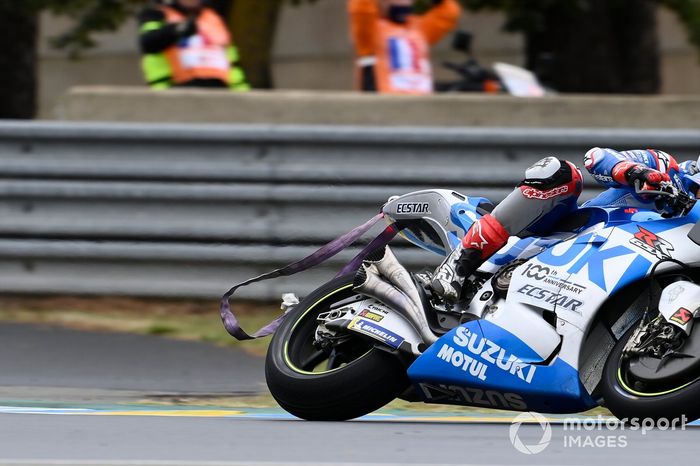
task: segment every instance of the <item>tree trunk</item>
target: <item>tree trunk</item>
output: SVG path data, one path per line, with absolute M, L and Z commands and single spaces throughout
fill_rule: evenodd
M 4 44 L 2 53 L 0 53 L 0 119 L 30 119 L 35 117 L 37 105 L 36 100 L 37 83 L 36 78 L 37 54 L 36 50 L 37 42 L 38 18 L 35 14 L 20 7 L 7 5 L 0 3 L 0 43 Z
M 541 57 L 549 56 L 545 81 L 557 90 L 564 92 L 605 93 L 658 93 L 660 88 L 660 58 L 656 22 L 656 2 L 652 0 L 587 0 L 584 11 L 573 10 L 559 3 L 545 11 L 543 28 L 537 32 L 526 34 L 527 67 L 537 70 L 542 68 Z
M 234 0 L 229 10 L 228 22 L 233 34 L 234 41 L 240 52 L 242 66 L 246 73 L 248 82 L 255 88 L 273 88 L 273 80 L 271 66 L 271 58 L 278 18 L 283 2 L 282 0 Z

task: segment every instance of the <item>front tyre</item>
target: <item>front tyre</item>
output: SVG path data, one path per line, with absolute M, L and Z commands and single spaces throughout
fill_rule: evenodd
M 267 353 L 265 369 L 267 383 L 271 393 L 280 406 L 293 415 L 307 420 L 330 421 L 348 420 L 373 412 L 393 400 L 408 387 L 409 381 L 404 367 L 396 356 L 359 337 L 346 339 L 339 343 L 320 348 L 314 345 L 318 314 L 329 310 L 331 305 L 356 294 L 352 288 L 354 275 L 350 274 L 334 279 L 313 292 L 292 310 L 275 333 Z
M 700 377 L 659 389 L 649 390 L 640 385 L 626 369 L 622 357 L 623 349 L 637 326 L 635 325 L 623 335 L 610 353 L 604 369 L 602 383 L 602 395 L 605 401 L 605 405 L 618 419 L 648 418 L 656 420 L 665 419 L 671 422 L 680 419 L 684 416 L 688 422 L 700 418 L 700 405 L 697 401 L 700 397 Z

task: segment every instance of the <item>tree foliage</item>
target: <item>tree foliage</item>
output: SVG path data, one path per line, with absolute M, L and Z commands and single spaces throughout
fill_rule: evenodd
M 565 82 L 558 88 L 565 90 L 614 92 L 657 92 L 660 85 L 659 71 L 656 78 L 649 73 L 650 67 L 657 67 L 660 60 L 655 12 L 659 6 L 664 6 L 676 14 L 686 30 L 689 42 L 700 51 L 700 0 L 459 0 L 468 10 L 477 11 L 486 9 L 503 11 L 506 17 L 504 29 L 513 32 L 522 32 L 525 38 L 527 63 L 532 69 L 535 53 L 550 52 L 558 81 L 563 76 Z M 597 79 L 606 68 L 611 81 L 600 89 L 598 85 L 589 85 L 587 89 L 577 89 Z M 567 77 L 567 70 L 572 71 Z
M 584 13 L 591 8 L 591 0 L 585 0 L 460 0 L 464 7 L 472 11 L 487 10 L 500 10 L 506 13 L 505 30 L 513 32 L 536 33 L 542 32 L 547 25 L 547 16 L 554 14 L 565 20 Z M 700 0 L 654 0 L 658 4 L 666 7 L 674 12 L 686 29 L 689 42 L 700 50 Z M 609 0 L 610 8 L 635 8 L 634 1 L 622 0 Z
M 666 6 L 674 12 L 685 27 L 688 35 L 688 41 L 700 50 L 700 0 L 660 0 L 660 3 Z

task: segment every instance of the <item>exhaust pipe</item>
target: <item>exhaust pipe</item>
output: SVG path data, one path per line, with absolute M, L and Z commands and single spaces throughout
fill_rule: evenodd
M 426 344 L 432 344 L 437 340 L 437 336 L 431 331 L 423 310 L 418 291 L 405 268 L 400 264 L 387 246 L 384 253 L 368 258 L 358 272 L 354 282 L 354 290 L 378 300 L 394 309 L 405 317 L 417 330 Z
M 391 283 L 409 297 L 418 309 L 422 309 L 422 304 L 419 293 L 409 273 L 400 263 L 392 251 L 389 247 L 385 247 L 383 257 L 374 263 L 380 275 L 384 276 Z M 422 311 L 420 315 L 425 315 Z

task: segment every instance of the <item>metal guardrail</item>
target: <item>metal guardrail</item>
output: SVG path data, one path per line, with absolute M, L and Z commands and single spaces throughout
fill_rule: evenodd
M 0 292 L 70 293 L 208 297 L 219 296 L 230 284 L 300 258 L 374 214 L 388 196 L 429 187 L 445 187 L 499 201 L 521 177 L 525 167 L 547 154 L 579 162 L 586 149 L 596 145 L 620 148 L 657 147 L 677 155 L 679 159 L 696 158 L 700 144 L 700 130 L 662 131 L 574 129 L 460 129 L 257 126 L 98 124 L 94 123 L 0 123 Z M 293 289 L 304 294 L 332 276 L 352 254 L 350 250 L 316 270 L 288 279 L 271 282 L 240 291 L 242 298 L 277 298 L 282 291 Z M 410 266 L 434 263 L 437 258 L 416 250 L 398 251 Z M 588 178 L 586 198 L 599 190 Z

